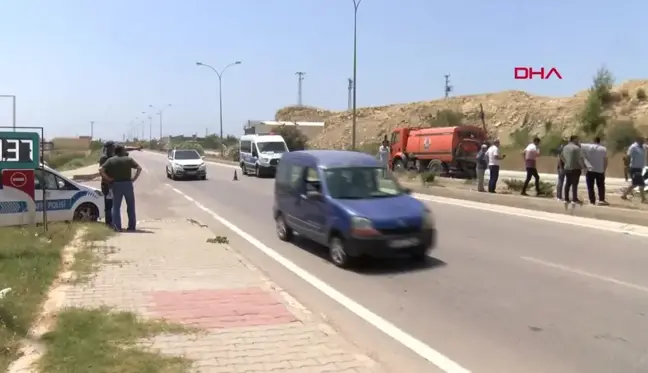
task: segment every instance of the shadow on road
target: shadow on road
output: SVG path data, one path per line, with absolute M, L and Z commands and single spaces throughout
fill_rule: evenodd
M 404 255 L 395 257 L 383 258 L 368 258 L 365 260 L 360 260 L 354 267 L 352 271 L 362 275 L 380 275 L 406 273 L 433 269 L 445 266 L 447 263 L 441 260 L 427 256 L 424 261 L 414 261 L 408 256 Z M 296 236 L 293 241 L 294 245 L 326 261 L 329 261 L 327 248 L 312 241 Z

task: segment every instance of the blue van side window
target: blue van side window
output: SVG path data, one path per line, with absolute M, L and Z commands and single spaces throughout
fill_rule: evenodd
M 303 180 L 304 170 L 306 168 L 302 167 L 304 166 L 292 165 L 291 169 L 290 178 L 290 188 L 294 190 L 296 190 L 300 188 Z

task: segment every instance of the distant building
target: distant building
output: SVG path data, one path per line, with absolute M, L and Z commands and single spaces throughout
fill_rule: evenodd
M 74 138 L 66 138 L 60 137 L 51 139 L 52 147 L 56 150 L 89 150 L 90 148 L 91 138 L 88 136 L 82 136 Z
M 317 136 L 324 128 L 326 122 L 305 122 L 299 121 L 295 122 L 285 121 L 267 121 L 249 120 L 244 129 L 244 134 L 267 133 L 275 131 L 278 127 L 285 126 L 295 126 L 310 140 Z

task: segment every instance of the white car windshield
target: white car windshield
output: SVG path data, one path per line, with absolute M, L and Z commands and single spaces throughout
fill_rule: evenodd
M 200 155 L 197 151 L 193 150 L 179 150 L 175 152 L 175 159 L 178 160 L 195 160 L 202 159 Z
M 279 153 L 287 152 L 287 149 L 285 144 L 286 143 L 277 141 L 278 142 L 258 142 L 257 145 L 259 152 L 264 153 L 268 152 Z
M 331 197 L 337 199 L 369 199 L 391 197 L 402 195 L 404 191 L 389 171 L 379 167 L 354 167 L 352 168 L 336 168 L 325 170 L 327 188 Z

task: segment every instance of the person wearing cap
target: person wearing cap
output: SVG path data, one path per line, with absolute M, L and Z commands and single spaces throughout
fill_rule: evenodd
M 488 167 L 488 161 L 487 157 L 486 152 L 488 148 L 488 144 L 483 143 L 480 150 L 476 156 L 476 163 L 477 185 L 477 190 L 480 192 L 486 192 L 484 185 L 485 177 L 485 172 Z
M 105 222 L 108 226 L 112 226 L 112 210 L 113 200 L 112 193 L 110 187 L 110 183 L 106 179 L 102 177 L 101 184 L 101 190 L 104 196 L 105 210 Z M 103 149 L 103 153 L 99 160 L 99 166 L 102 167 L 108 159 L 114 156 L 114 152 L 115 144 L 113 141 L 107 141 L 104 145 Z
M 136 231 L 135 195 L 133 183 L 138 179 L 142 171 L 141 167 L 134 159 L 127 155 L 125 148 L 121 145 L 115 146 L 115 155 L 107 160 L 100 169 L 101 176 L 110 183 L 113 196 L 112 215 L 112 221 L 114 229 L 118 232 L 122 230 L 121 217 L 121 204 L 122 200 L 126 200 L 128 220 L 127 231 Z M 137 170 L 134 176 L 131 174 L 133 169 Z

